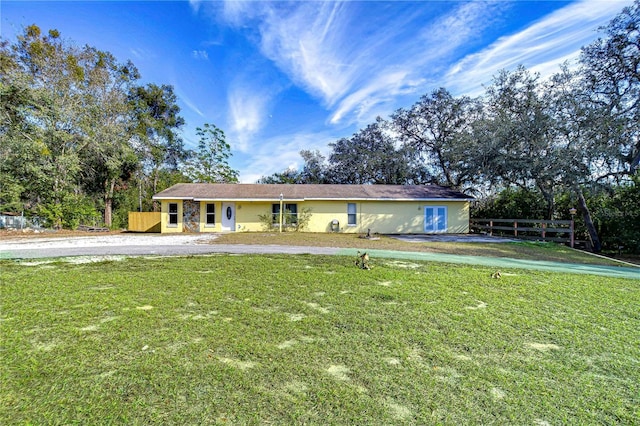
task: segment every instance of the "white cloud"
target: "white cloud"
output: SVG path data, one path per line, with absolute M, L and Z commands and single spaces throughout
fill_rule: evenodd
M 129 51 L 134 57 L 135 59 L 140 60 L 147 60 L 156 58 L 157 56 L 156 54 L 149 50 L 137 47 L 133 48 L 130 48 Z
M 197 60 L 207 60 L 209 59 L 208 54 L 206 50 L 193 50 L 192 53 L 192 57 Z
M 473 2 L 461 4 L 451 12 L 425 26 L 419 34 L 412 38 L 412 42 L 404 42 L 400 48 L 395 49 L 396 53 L 390 53 L 391 61 L 385 61 L 386 67 L 379 65 L 366 81 L 360 82 L 360 87 L 343 98 L 331 117 L 330 122 L 336 124 L 349 115 L 360 125 L 372 122 L 376 115 L 381 115 L 381 109 L 386 113 L 392 111 L 399 97 L 423 92 L 429 80 L 423 76 L 432 76 L 458 48 L 464 45 L 479 32 L 491 24 L 491 15 L 495 12 L 495 8 L 487 5 Z M 381 56 L 384 49 L 391 50 L 391 43 L 385 42 L 376 49 Z M 364 62 L 360 68 L 366 68 Z
M 346 59 L 346 51 L 350 49 L 344 44 L 345 29 L 350 27 L 349 16 L 345 13 L 346 3 L 328 2 L 307 2 L 285 12 L 275 7 L 266 11 L 260 25 L 261 49 L 266 56 L 275 62 L 278 67 L 290 76 L 296 83 L 324 101 L 328 105 L 332 105 L 348 88 L 355 69 Z
M 252 148 L 251 139 L 262 127 L 264 121 L 267 115 L 267 110 L 269 102 L 272 96 L 266 89 L 260 89 L 249 86 L 241 86 L 236 84 L 231 86 L 228 93 L 229 116 L 228 120 L 231 127 L 232 135 L 234 143 L 234 148 L 242 152 L 246 152 Z
M 452 11 L 434 20 L 429 14 L 430 8 L 402 8 L 387 16 L 368 16 L 364 20 L 359 14 L 367 11 L 367 3 L 335 2 L 253 3 L 240 5 L 227 1 L 225 5 L 225 14 L 230 23 L 239 27 L 243 25 L 258 28 L 259 44 L 262 53 L 271 60 L 297 85 L 320 100 L 330 112 L 329 123 L 366 123 L 380 114 L 386 114 L 395 109 L 398 96 L 423 92 L 428 77 L 441 69 L 452 54 L 492 24 L 492 16 L 505 5 L 480 2 L 455 3 Z
M 189 0 L 189 4 L 192 10 L 196 13 L 200 10 L 200 8 L 202 1 L 200 0 Z
M 281 172 L 288 168 L 293 168 L 298 169 L 303 166 L 303 161 L 299 154 L 302 149 L 311 150 L 318 150 L 324 155 L 328 155 L 329 151 L 328 144 L 338 139 L 336 135 L 329 132 L 321 132 L 317 133 L 303 133 L 282 135 L 262 141 L 260 145 L 254 147 L 247 158 L 239 168 L 240 172 L 240 179 L 242 183 L 254 183 L 263 176 L 268 176 L 274 173 Z
M 612 1 L 582 1 L 562 8 L 540 20 L 519 33 L 500 38 L 486 49 L 468 56 L 452 66 L 445 77 L 445 86 L 455 93 L 477 95 L 482 92 L 482 85 L 490 83 L 493 76 L 501 69 L 513 69 L 519 65 L 523 65 L 545 77 L 557 71 L 562 62 L 578 58 L 581 47 L 591 42 L 595 37 L 595 30 L 618 14 L 626 2 Z
M 194 112 L 199 116 L 204 118 L 205 114 L 177 87 L 177 85 L 174 85 L 176 94 L 179 100 L 181 100 L 190 110 Z

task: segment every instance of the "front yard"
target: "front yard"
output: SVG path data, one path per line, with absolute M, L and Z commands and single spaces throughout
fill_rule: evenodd
M 114 259 L 97 263 L 2 262 L 0 331 L 2 338 L 0 423 L 7 424 L 433 424 L 635 424 L 640 423 L 640 315 L 640 280 L 633 280 L 503 269 L 501 279 L 492 278 L 493 269 L 372 258 L 373 270 L 357 270 L 349 257 L 216 255 L 192 257 Z

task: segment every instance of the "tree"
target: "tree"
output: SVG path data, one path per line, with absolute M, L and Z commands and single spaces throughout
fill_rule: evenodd
M 98 193 L 104 199 L 104 223 L 111 227 L 114 193 L 122 186 L 118 184 L 129 180 L 138 166 L 137 157 L 130 143 L 132 135 L 131 129 L 135 127 L 132 123 L 135 117 L 130 112 L 128 95 L 134 83 L 139 77 L 138 71 L 130 61 L 120 65 L 112 54 L 89 47 L 85 47 L 82 54 L 86 56 L 84 88 L 83 92 L 84 110 L 82 128 L 84 134 L 85 146 L 81 153 L 83 164 L 83 172 L 87 178 L 85 186 L 88 191 Z
M 5 211 L 28 211 L 36 206 L 40 192 L 40 186 L 49 179 L 40 166 L 42 151 L 46 149 L 40 129 L 32 119 L 33 109 L 37 110 L 43 107 L 39 94 L 33 90 L 30 84 L 30 80 L 19 64 L 14 52 L 9 47 L 7 42 L 1 41 L 0 47 L 0 114 L 0 203 Z
M 61 40 L 59 31 L 51 30 L 44 36 L 38 26 L 32 24 L 17 38 L 17 42 L 10 46 L 3 42 L 2 55 L 3 68 L 9 71 L 3 78 L 3 92 L 9 95 L 5 114 L 7 126 L 2 139 L 8 166 L 12 174 L 8 182 L 20 182 L 20 175 L 28 178 L 29 185 L 13 186 L 13 198 L 20 192 L 20 198 L 47 212 L 54 225 L 61 226 L 68 211 L 55 206 L 66 203 L 86 212 L 86 199 L 78 196 L 87 194 L 102 199 L 95 204 L 104 207 L 104 221 L 109 225 L 111 221 L 111 207 L 118 181 L 128 178 L 137 165 L 130 143 L 132 120 L 127 95 L 132 83 L 140 77 L 132 63 L 119 64 L 112 55 L 89 46 L 80 48 Z M 17 170 L 21 156 L 27 159 L 32 168 L 27 175 Z M 68 201 L 82 198 L 82 202 Z
M 600 29 L 606 33 L 606 38 L 600 38 L 582 49 L 580 61 L 582 66 L 580 70 L 583 77 L 583 83 L 589 96 L 589 100 L 596 111 L 592 118 L 592 123 L 601 151 L 607 151 L 609 155 L 605 164 L 609 169 L 609 176 L 623 175 L 628 176 L 635 174 L 640 166 L 640 0 L 636 0 L 632 6 L 626 7 L 605 27 Z
M 193 159 L 187 162 L 185 174 L 194 182 L 209 183 L 238 183 L 238 172 L 229 166 L 228 160 L 231 156 L 230 145 L 226 142 L 224 132 L 216 126 L 206 123 L 202 128 L 198 127 L 196 133 L 200 138 L 198 147 L 198 151 L 193 153 Z
M 135 117 L 132 142 L 135 150 L 141 161 L 141 167 L 138 173 L 138 209 L 142 210 L 143 200 L 149 200 L 151 196 L 164 188 L 159 186 L 163 169 L 182 177 L 178 169 L 187 156 L 182 140 L 178 133 L 179 129 L 186 123 L 179 114 L 180 110 L 172 85 L 163 85 L 149 84 L 145 86 L 134 86 L 128 95 L 129 103 Z M 157 203 L 153 202 L 153 209 L 157 211 Z
M 560 72 L 553 76 L 546 86 L 544 95 L 549 115 L 552 121 L 554 147 L 558 153 L 558 163 L 552 166 L 557 168 L 561 187 L 574 193 L 594 250 L 598 253 L 601 249 L 601 242 L 585 197 L 584 188 L 590 186 L 599 171 L 599 167 L 607 158 L 607 153 L 601 151 L 594 135 L 592 123 L 596 112 L 588 100 L 580 74 L 572 71 L 565 65 Z
M 309 150 L 301 150 L 300 154 L 304 161 L 304 165 L 299 174 L 299 179 L 300 183 L 311 184 L 320 184 L 327 183 L 327 167 L 324 156 L 317 150 L 313 151 Z
M 29 124 L 30 128 L 13 135 L 12 145 L 13 161 L 19 155 L 28 154 L 29 162 L 37 167 L 37 173 L 28 173 L 30 194 L 23 194 L 30 198 L 33 206 L 48 208 L 52 211 L 57 211 L 52 207 L 61 203 L 69 195 L 79 191 L 79 175 L 82 169 L 78 150 L 84 146 L 84 136 L 80 130 L 83 113 L 82 91 L 84 76 L 79 50 L 60 41 L 60 34 L 55 30 L 49 31 L 48 35 L 43 35 L 39 27 L 32 25 L 25 29 L 23 34 L 17 37 L 17 42 L 5 53 L 12 59 L 14 70 L 8 76 L 15 87 L 28 88 L 29 96 L 21 98 L 25 103 L 13 106 L 20 108 Z M 52 217 L 53 225 L 61 226 L 63 217 Z M 41 179 L 35 183 L 32 179 L 37 177 Z M 19 100 L 14 97 L 12 101 Z
M 416 180 L 412 168 L 411 150 L 403 148 L 396 148 L 394 141 L 390 135 L 385 131 L 383 121 L 379 120 L 356 133 L 350 139 L 344 138 L 330 144 L 332 151 L 329 158 L 328 180 L 334 183 L 349 184 L 406 184 Z
M 319 151 L 301 150 L 300 154 L 303 159 L 304 164 L 301 170 L 293 168 L 287 168 L 281 172 L 277 172 L 269 176 L 263 176 L 255 183 L 264 184 L 320 184 L 329 183 L 327 180 L 327 166 L 325 162 L 325 158 Z
M 530 74 L 524 67 L 519 67 L 515 72 L 502 71 L 495 77 L 492 85 L 487 88 L 486 109 L 487 115 L 481 124 L 483 128 L 480 133 L 484 139 L 481 143 L 483 147 L 483 157 L 482 161 L 485 174 L 491 181 L 500 182 L 506 185 L 515 185 L 524 189 L 536 188 L 544 197 L 546 204 L 546 219 L 553 218 L 555 194 L 561 189 L 563 172 L 562 165 L 564 160 L 562 152 L 555 143 L 553 123 L 543 96 L 543 88 L 539 81 L 539 76 Z
M 258 179 L 256 183 L 261 184 L 295 184 L 306 183 L 301 181 L 301 177 L 300 173 L 295 169 L 288 168 L 281 172 L 277 172 L 269 176 L 264 176 Z
M 471 137 L 471 126 L 480 111 L 478 102 L 468 97 L 455 98 L 443 87 L 427 95 L 422 96 L 418 102 L 408 109 L 400 109 L 392 115 L 392 124 L 394 129 L 399 135 L 401 142 L 420 153 L 424 161 L 432 182 L 461 190 L 470 190 L 475 180 L 476 173 L 469 155 L 475 140 Z

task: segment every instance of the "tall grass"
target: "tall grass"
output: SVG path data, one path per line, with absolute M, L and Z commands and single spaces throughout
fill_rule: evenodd
M 218 256 L 173 258 L 138 258 L 85 264 L 53 263 L 34 264 L 2 262 L 0 423 L 5 424 L 485 424 L 632 424 L 640 422 L 640 334 L 640 281 L 528 271 L 503 271 L 502 279 L 491 279 L 491 269 L 374 259 L 372 271 L 356 269 L 351 258 L 312 256 Z

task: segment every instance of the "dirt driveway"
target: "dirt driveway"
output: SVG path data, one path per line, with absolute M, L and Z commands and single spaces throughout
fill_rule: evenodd
M 7 239 L 0 241 L 0 259 L 25 259 L 67 257 L 76 256 L 107 256 L 118 255 L 129 256 L 152 255 L 166 256 L 173 255 L 189 255 L 219 253 L 274 253 L 297 254 L 311 253 L 318 254 L 335 254 L 339 249 L 318 247 L 264 246 L 257 245 L 223 244 L 209 244 L 219 236 L 216 234 L 183 234 L 171 235 L 149 234 L 124 234 L 73 237 L 53 237 L 14 239 Z
M 230 254 L 307 254 L 355 256 L 358 249 L 344 249 L 327 247 L 235 244 L 208 244 L 217 238 L 217 234 L 181 234 L 177 235 L 141 234 L 117 234 L 76 237 L 48 238 L 8 239 L 0 241 L 0 259 L 27 259 L 72 257 L 83 256 L 87 257 L 155 255 L 159 256 L 225 253 Z M 640 268 L 615 267 L 490 257 L 457 255 L 437 253 L 424 253 L 388 250 L 369 250 L 372 258 L 388 258 L 440 262 L 483 266 L 505 270 L 511 268 L 590 274 L 614 277 L 640 279 Z M 438 237 L 459 238 L 447 241 L 470 241 L 468 237 L 440 236 Z M 413 241 L 424 241 L 432 236 L 414 236 Z

